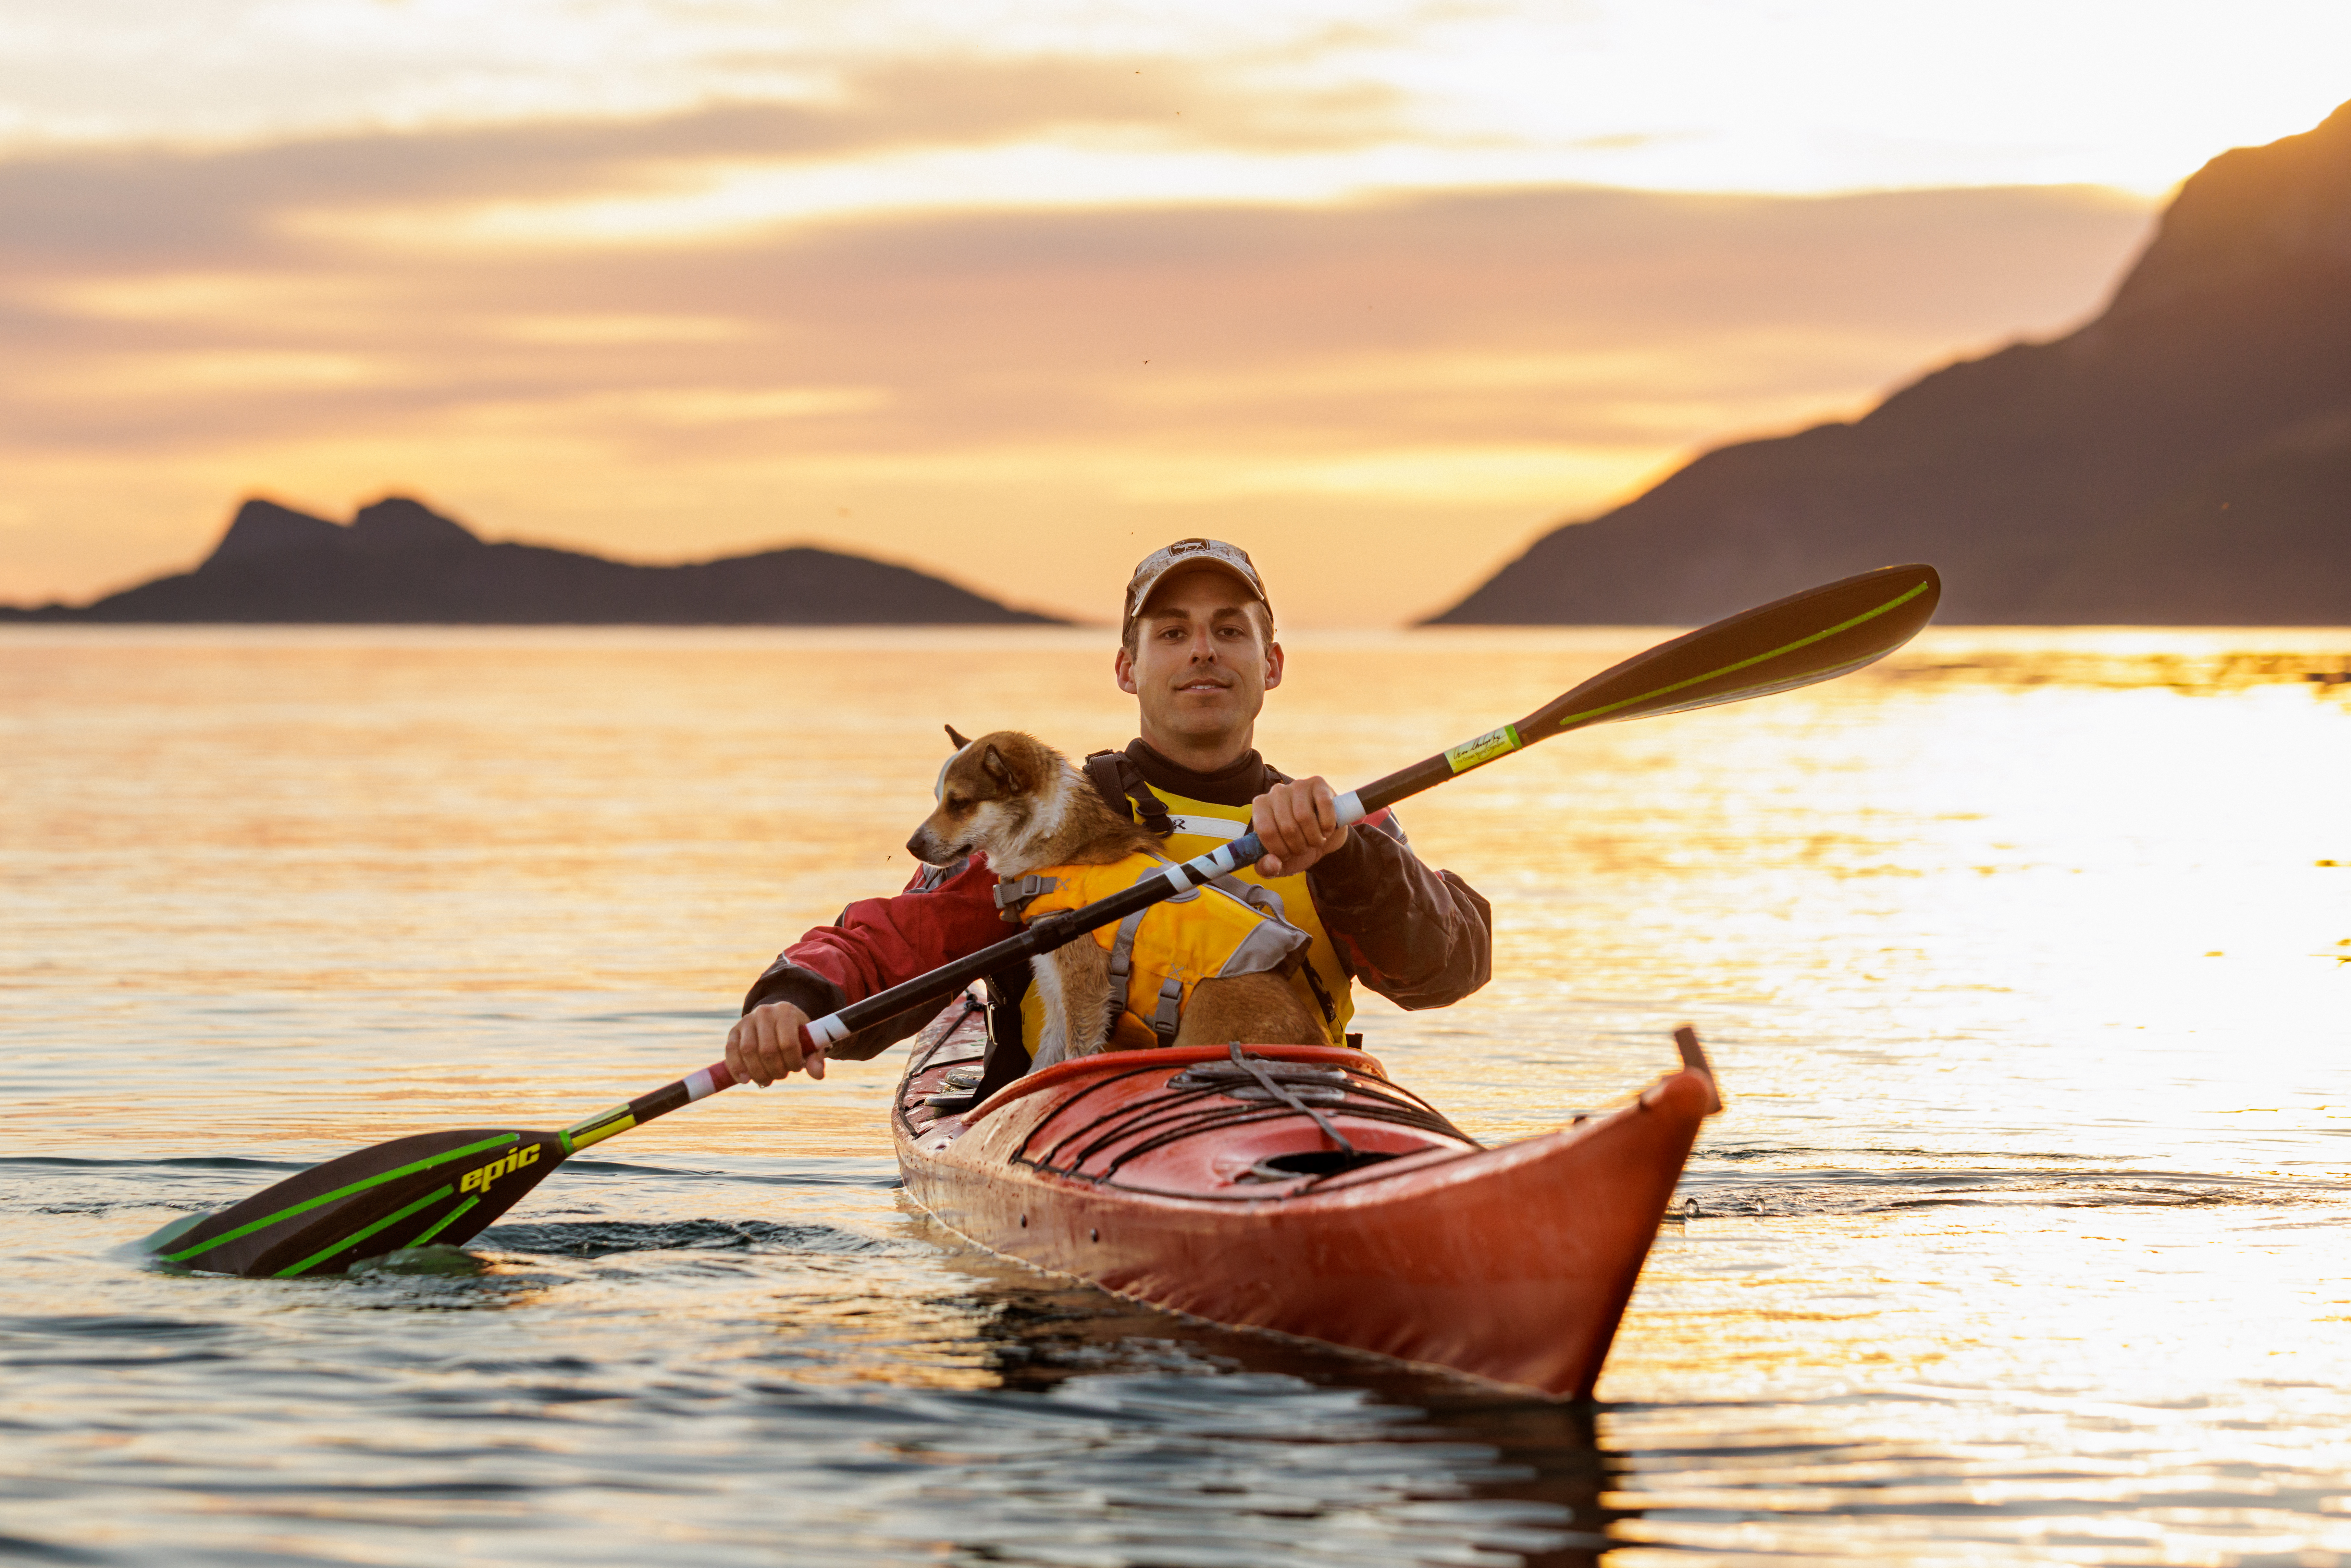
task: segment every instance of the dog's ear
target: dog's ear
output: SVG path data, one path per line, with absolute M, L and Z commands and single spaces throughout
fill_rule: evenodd
M 969 738 L 958 733 L 951 724 L 944 727 L 954 748 L 959 751 L 970 744 Z
M 1017 793 L 1017 787 L 1011 768 L 995 746 L 991 745 L 984 752 L 981 761 L 983 770 L 997 786 L 1007 793 Z

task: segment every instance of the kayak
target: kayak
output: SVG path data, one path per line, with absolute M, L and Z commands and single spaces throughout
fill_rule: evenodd
M 896 1150 L 909 1195 L 945 1227 L 987 1250 L 1141 1302 L 1223 1324 L 1294 1335 L 1558 1396 L 1589 1397 L 1702 1120 L 1721 1106 L 1696 1035 L 1678 1030 L 1684 1064 L 1623 1107 L 1523 1141 L 1485 1148 L 1358 1050 L 1322 1046 L 1236 1045 L 1108 1052 L 1039 1069 L 971 1104 L 985 1045 L 984 1012 L 967 998 L 919 1035 L 893 1109 Z

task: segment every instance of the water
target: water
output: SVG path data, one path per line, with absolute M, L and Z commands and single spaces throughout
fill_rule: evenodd
M 1407 805 L 1416 842 L 1496 902 L 1497 981 L 1462 1007 L 1416 1016 L 1366 1003 L 1371 1049 L 1476 1134 L 1511 1138 L 1622 1097 L 1671 1064 L 1670 1026 L 1694 1020 L 1717 1057 L 1729 1111 L 1708 1126 L 1591 1408 L 1515 1399 L 1442 1376 L 1180 1322 L 970 1253 L 902 1200 L 883 1128 L 893 1059 L 698 1105 L 570 1164 L 475 1247 L 481 1271 L 266 1284 L 157 1275 L 124 1249 L 134 1237 L 351 1146 L 443 1124 L 558 1125 L 711 1060 L 745 984 L 798 931 L 901 879 L 947 724 L 1029 727 L 1074 750 L 1126 737 L 1101 633 L 54 629 L 0 635 L 0 1560 L 82 1563 L 1025 1563 L 1029 1564 L 2351 1563 L 2351 632 L 1933 632 L 1893 664 L 1815 691 L 1564 737 Z M 1300 637 L 1263 735 L 1282 765 L 1356 782 L 1511 717 L 1650 639 L 1633 632 Z

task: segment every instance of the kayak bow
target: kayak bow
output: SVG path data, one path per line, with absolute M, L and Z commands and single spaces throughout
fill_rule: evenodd
M 1485 1149 L 1359 1051 L 1307 1045 L 1113 1051 L 1045 1067 L 972 1106 L 957 1088 L 975 1078 L 985 1040 L 978 1011 L 953 1007 L 918 1041 L 893 1113 L 897 1153 L 910 1195 L 945 1226 L 988 1250 L 1139 1301 L 1229 1325 L 1276 1332 L 1437 1366 L 1558 1396 L 1589 1396 L 1700 1123 L 1721 1106 L 1694 1032 L 1677 1030 L 1685 1064 L 1625 1107 L 1523 1142 Z

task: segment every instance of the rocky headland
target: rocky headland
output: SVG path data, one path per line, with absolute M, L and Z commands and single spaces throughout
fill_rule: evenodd
M 213 554 L 192 571 L 162 577 L 82 605 L 0 610 L 0 618 L 61 622 L 518 624 L 1050 624 L 1054 618 L 1012 608 L 924 572 L 850 554 L 801 546 L 681 566 L 634 565 L 580 552 L 523 544 L 486 542 L 464 526 L 412 499 L 394 497 L 367 506 L 347 526 L 256 498 L 245 501 Z
M 2351 104 L 2310 132 L 2217 156 L 2182 186 L 2149 245 L 2095 320 L 2054 342 L 2022 343 L 1924 375 L 1861 419 L 1709 451 L 1625 507 L 1552 531 L 1433 623 L 1697 623 L 1825 580 L 1889 563 L 1923 559 L 1942 570 L 1946 623 L 2351 624 Z

